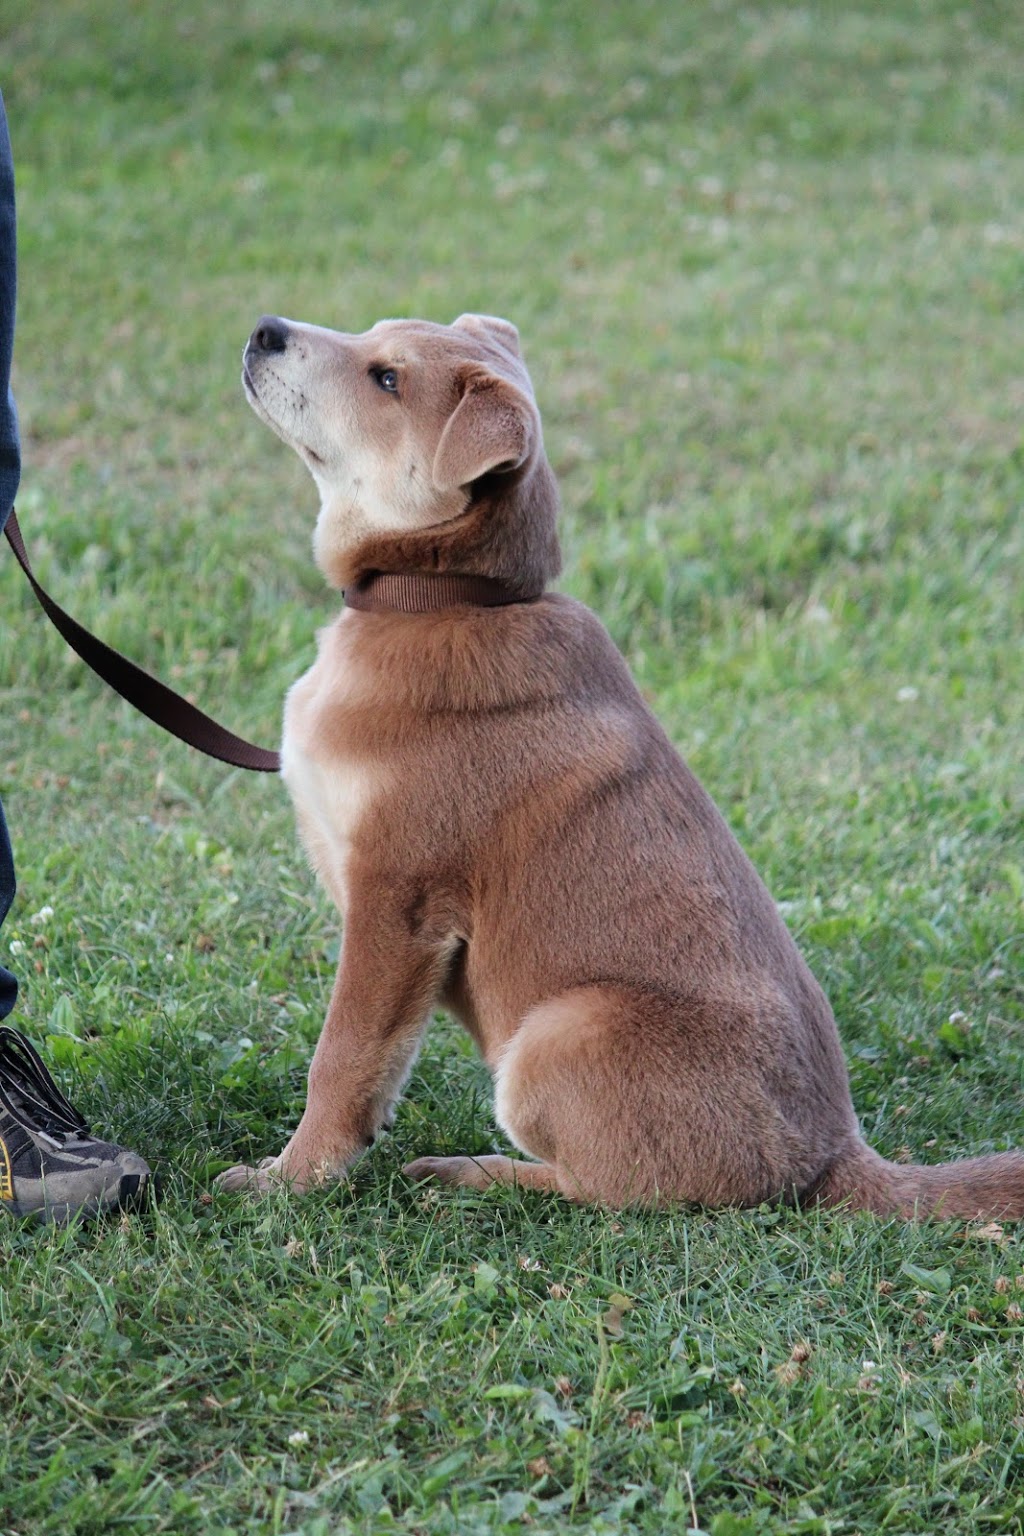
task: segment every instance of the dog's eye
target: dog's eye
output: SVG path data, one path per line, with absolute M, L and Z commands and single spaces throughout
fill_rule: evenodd
M 398 375 L 394 369 L 386 368 L 374 368 L 372 372 L 380 388 L 386 392 L 397 394 L 398 390 Z

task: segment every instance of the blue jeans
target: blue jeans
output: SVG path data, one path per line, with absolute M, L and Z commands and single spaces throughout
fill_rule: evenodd
M 15 880 L 12 853 L 2 807 L 0 802 L 0 925 L 6 916 L 15 892 Z M 11 1012 L 17 996 L 17 978 L 0 966 L 0 1020 Z
M 20 477 L 20 449 L 16 409 L 10 387 L 10 372 L 14 333 L 16 292 L 16 232 L 13 164 L 3 100 L 0 94 L 0 533 L 12 508 Z M 2 806 L 0 801 L 0 926 L 5 919 L 15 892 L 13 857 Z M 16 979 L 0 966 L 0 1019 L 6 1017 L 13 1007 L 17 993 Z

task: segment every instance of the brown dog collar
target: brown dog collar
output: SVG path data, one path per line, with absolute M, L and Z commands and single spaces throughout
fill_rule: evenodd
M 346 606 L 360 611 L 417 614 L 439 611 L 458 606 L 495 607 L 535 601 L 541 594 L 524 595 L 497 579 L 471 574 L 370 572 L 355 584 L 346 588 L 343 593 Z

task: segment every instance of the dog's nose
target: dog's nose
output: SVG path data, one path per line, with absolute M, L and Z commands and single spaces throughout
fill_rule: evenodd
M 283 352 L 287 346 L 288 328 L 286 322 L 275 316 L 265 315 L 259 321 L 251 335 L 249 345 L 254 351 L 267 352 Z

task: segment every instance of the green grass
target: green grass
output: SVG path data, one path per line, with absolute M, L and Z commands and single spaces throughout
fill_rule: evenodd
M 851 6 L 458 0 L 456 5 L 253 0 L 231 7 L 4 0 L 0 54 L 19 179 L 21 285 L 16 377 L 27 461 L 19 510 L 42 576 L 77 615 L 237 727 L 273 744 L 283 695 L 336 606 L 310 560 L 314 487 L 244 407 L 237 377 L 243 339 L 265 309 L 358 331 L 385 314 L 505 313 L 521 326 L 565 500 L 566 587 L 602 613 L 661 718 L 740 834 L 835 1003 L 865 1130 L 884 1153 L 930 1160 L 1024 1143 L 1020 802 L 1024 345 L 1024 12 L 1012 1 L 866 0 Z M 98 1126 L 144 1151 L 166 1176 L 158 1212 L 82 1233 L 0 1228 L 0 1532 L 47 1533 L 626 1532 L 1001 1532 L 1024 1529 L 1023 1277 L 1017 1237 L 804 1213 L 609 1215 L 512 1192 L 437 1196 L 410 1188 L 396 1171 L 409 1156 L 493 1145 L 487 1076 L 453 1025 L 436 1024 L 395 1127 L 340 1192 L 253 1205 L 204 1194 L 219 1167 L 277 1150 L 295 1121 L 337 951 L 336 919 L 303 865 L 281 786 L 192 756 L 107 695 L 44 624 L 11 560 L 0 559 L 0 786 L 16 842 L 21 892 L 0 941 L 25 979 L 19 1017 Z

